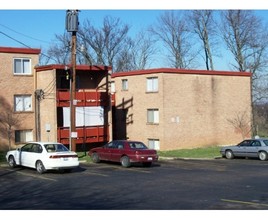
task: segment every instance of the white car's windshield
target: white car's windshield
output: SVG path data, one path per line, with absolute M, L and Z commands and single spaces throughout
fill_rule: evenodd
M 44 145 L 47 151 L 50 152 L 60 152 L 69 151 L 68 148 L 61 144 L 46 144 Z

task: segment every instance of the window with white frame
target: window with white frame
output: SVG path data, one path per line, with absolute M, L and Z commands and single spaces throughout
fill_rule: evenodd
M 128 80 L 126 79 L 122 79 L 122 91 L 124 91 L 128 90 Z
M 76 112 L 75 110 L 76 116 L 76 126 L 103 126 L 104 124 L 104 108 L 101 106 L 93 106 L 89 107 L 76 107 Z M 66 127 L 70 127 L 70 108 L 68 107 L 63 107 L 63 126 Z
M 159 122 L 159 110 L 157 109 L 147 109 L 147 123 L 158 124 Z
M 115 82 L 113 80 L 111 83 L 111 93 L 115 93 Z
M 31 141 L 33 141 L 33 134 L 32 130 L 15 130 L 15 143 L 23 143 Z
M 31 73 L 31 59 L 27 58 L 14 58 L 13 69 L 15 75 L 30 75 Z
M 14 110 L 15 112 L 28 111 L 32 111 L 32 96 L 30 95 L 15 95 L 14 98 Z
M 147 79 L 147 92 L 158 92 L 158 77 L 150 77 L 148 78 Z
M 148 139 L 148 148 L 151 149 L 160 150 L 160 143 L 159 139 Z

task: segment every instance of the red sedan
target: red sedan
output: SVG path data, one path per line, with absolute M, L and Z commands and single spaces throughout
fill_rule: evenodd
M 97 163 L 101 161 L 107 161 L 120 162 L 123 167 L 130 167 L 132 163 L 141 163 L 145 166 L 151 166 L 152 163 L 158 161 L 158 158 L 157 151 L 152 149 L 148 149 L 146 145 L 143 143 L 138 141 L 120 140 L 114 140 L 101 147 L 92 148 L 88 153 L 94 163 Z

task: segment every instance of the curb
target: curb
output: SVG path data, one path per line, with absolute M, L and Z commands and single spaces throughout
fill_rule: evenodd
M 176 157 L 159 157 L 159 160 L 209 160 L 222 159 L 222 157 L 220 156 L 212 158 L 190 158 Z

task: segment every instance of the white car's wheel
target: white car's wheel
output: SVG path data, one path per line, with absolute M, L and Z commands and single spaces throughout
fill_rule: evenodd
M 36 162 L 36 169 L 39 174 L 44 174 L 42 173 L 46 172 L 46 170 L 42 162 L 42 160 L 41 162 L 40 160 Z
M 259 153 L 259 159 L 263 161 L 267 160 L 267 152 L 263 151 L 262 151 L 260 152 Z
M 13 168 L 16 167 L 16 163 L 14 158 L 11 154 L 11 156 L 9 156 L 8 161 L 9 166 Z
M 226 158 L 229 159 L 233 159 L 234 157 L 234 155 L 232 151 L 230 150 L 226 150 L 225 155 Z

